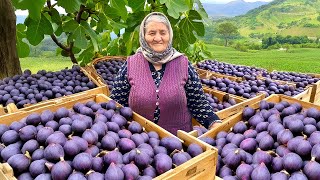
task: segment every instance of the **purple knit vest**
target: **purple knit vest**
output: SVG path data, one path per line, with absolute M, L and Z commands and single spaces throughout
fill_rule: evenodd
M 177 134 L 177 130 L 183 130 L 187 132 L 191 131 L 192 127 L 191 119 L 192 117 L 188 109 L 186 96 L 184 87 L 188 79 L 188 61 L 183 55 L 167 63 L 159 88 L 157 88 L 151 74 L 148 62 L 143 56 L 141 52 L 129 57 L 127 61 L 128 75 L 128 80 L 131 86 L 129 97 L 129 106 L 136 112 L 149 120 L 153 120 L 155 110 L 158 103 L 160 111 L 160 118 L 158 122 L 158 125 L 175 135 Z M 157 93 L 159 95 L 159 99 L 157 102 Z

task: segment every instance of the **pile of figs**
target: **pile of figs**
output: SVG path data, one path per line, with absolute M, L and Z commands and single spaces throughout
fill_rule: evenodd
M 209 93 L 205 93 L 205 97 L 206 96 L 209 103 L 213 108 L 214 112 L 216 112 L 227 108 L 232 106 L 236 104 L 236 102 L 233 98 L 228 95 L 225 95 L 222 100 L 221 102 L 216 96 L 215 96 Z
M 256 110 L 250 107 L 246 107 L 242 113 L 242 120 L 238 122 L 231 128 L 229 132 L 224 131 L 220 131 L 214 139 L 209 137 L 201 137 L 200 139 L 218 148 L 217 176 L 226 180 L 235 179 L 240 179 L 265 180 L 269 179 L 278 180 L 308 180 L 306 179 L 315 180 L 319 179 L 320 171 L 320 111 L 315 108 L 304 109 L 300 103 L 294 103 L 290 104 L 286 101 L 275 103 L 261 101 L 259 108 Z
M 263 74 L 262 72 L 262 76 L 273 79 L 285 81 L 295 82 L 297 85 L 297 87 L 306 87 L 307 85 L 315 83 L 320 80 L 320 78 L 317 78 L 313 76 L 315 75 L 310 75 L 297 73 L 293 72 L 274 72 L 268 73 L 264 72 Z
M 1 139 L 0 152 L 0 158 L 2 162 L 8 162 L 13 169 L 15 177 L 22 180 L 27 180 L 31 179 L 42 180 L 51 179 L 56 180 L 73 179 L 77 180 L 81 179 L 98 180 L 108 179 L 112 180 L 133 179 L 147 180 L 156 177 L 202 153 L 203 149 L 197 144 L 193 143 L 186 148 L 178 138 L 174 137 L 165 137 L 161 139 L 158 133 L 154 131 L 146 132 L 144 128 L 137 122 L 132 119 L 132 110 L 127 107 L 117 107 L 115 101 L 112 100 L 108 102 L 98 103 L 89 100 L 86 104 L 78 103 L 74 104 L 72 109 L 68 109 L 63 107 L 58 109 L 54 112 L 50 110 L 46 110 L 41 113 L 33 113 L 24 118 L 9 125 L 0 125 L 0 135 Z
M 255 97 L 257 93 L 262 92 L 263 92 L 268 96 L 272 94 L 283 94 L 289 96 L 294 96 L 304 91 L 304 89 L 305 88 L 292 85 L 285 84 L 281 84 L 278 82 L 270 80 L 272 79 L 256 80 L 248 80 L 240 82 L 236 82 L 231 80 L 227 78 L 221 78 L 213 77 L 210 79 L 201 79 L 202 84 L 204 84 L 210 88 L 229 93 L 234 95 L 241 96 L 245 98 L 250 98 Z
M 110 90 L 112 90 L 113 86 L 113 83 L 117 74 L 121 67 L 124 63 L 126 61 L 115 59 L 110 59 L 112 60 L 104 61 L 100 61 L 96 64 L 94 66 L 98 74 L 103 78 L 104 82 L 105 83 L 107 84 Z
M 80 69 L 80 67 L 75 65 L 70 69 L 65 69 L 60 71 L 54 72 L 42 70 L 38 71 L 36 74 L 32 74 L 30 70 L 25 70 L 22 75 L 17 75 L 0 80 L 0 102 L 4 107 L 10 103 L 14 103 L 18 108 L 22 108 L 26 104 L 34 104 L 46 100 L 60 97 L 88 90 L 97 87 Z
M 197 67 L 201 69 L 207 70 L 223 74 L 231 76 L 242 77 L 243 77 L 248 80 L 253 80 L 257 78 L 255 77 L 264 72 L 268 72 L 264 69 L 254 67 L 238 65 L 229 64 L 227 63 L 221 62 L 214 60 L 205 60 L 207 61 L 199 62 L 197 63 Z

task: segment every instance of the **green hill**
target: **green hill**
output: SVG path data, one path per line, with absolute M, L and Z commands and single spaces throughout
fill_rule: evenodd
M 320 37 L 320 0 L 275 0 L 268 4 L 252 10 L 247 13 L 247 14 L 230 19 L 232 21 L 239 26 L 240 35 L 247 36 L 259 35 L 268 33 L 284 35 L 291 35 L 302 36 L 306 35 L 310 37 Z

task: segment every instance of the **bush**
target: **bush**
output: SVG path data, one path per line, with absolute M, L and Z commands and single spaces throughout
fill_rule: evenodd
M 238 50 L 244 52 L 248 52 L 248 47 L 241 43 L 237 42 L 233 47 Z

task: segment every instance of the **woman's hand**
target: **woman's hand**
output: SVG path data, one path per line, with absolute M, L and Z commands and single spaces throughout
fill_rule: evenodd
M 217 120 L 215 121 L 211 124 L 209 128 L 210 130 L 213 129 L 221 124 L 223 122 L 221 120 Z

